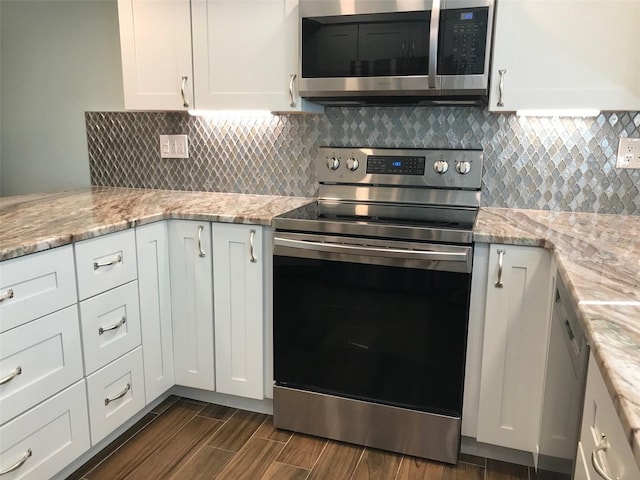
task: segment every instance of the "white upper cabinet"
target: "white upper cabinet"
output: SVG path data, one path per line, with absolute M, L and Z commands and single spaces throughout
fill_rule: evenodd
M 129 110 L 186 110 L 190 107 L 193 94 L 192 69 L 190 2 L 186 0 L 118 0 L 118 9 L 125 103 L 125 108 Z
M 125 101 L 125 107 L 130 110 L 261 110 L 281 112 L 323 111 L 323 107 L 301 100 L 297 88 L 298 54 L 298 0 L 151 0 L 118 0 Z
M 640 20 L 640 2 L 631 0 L 500 0 L 496 5 L 496 13 L 489 110 L 498 112 L 532 109 L 569 109 L 640 110 L 640 49 L 636 34 Z

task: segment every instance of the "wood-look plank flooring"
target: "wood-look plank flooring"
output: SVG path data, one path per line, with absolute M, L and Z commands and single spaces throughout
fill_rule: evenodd
M 169 397 L 117 439 L 100 452 L 70 476 L 67 480 L 132 480 L 144 479 L 161 480 L 346 480 L 536 480 L 533 471 L 527 467 L 462 454 L 459 463 L 455 466 L 275 429 L 272 416 L 204 403 L 177 397 Z

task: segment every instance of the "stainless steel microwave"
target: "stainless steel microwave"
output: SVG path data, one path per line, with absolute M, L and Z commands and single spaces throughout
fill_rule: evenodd
M 319 103 L 345 105 L 354 104 L 484 103 L 488 95 L 490 51 L 494 12 L 494 0 L 300 0 L 300 40 L 299 85 L 300 95 Z

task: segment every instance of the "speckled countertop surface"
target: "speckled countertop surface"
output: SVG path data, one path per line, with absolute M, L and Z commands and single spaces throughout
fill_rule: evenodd
M 101 187 L 93 187 L 48 194 L 38 194 L 0 198 L 0 261 L 36 252 L 147 223 L 169 218 L 236 223 L 269 225 L 274 217 L 310 202 L 309 198 L 202 192 L 191 192 Z
M 489 208 L 482 208 L 478 217 L 474 231 L 475 242 L 483 242 L 538 246 L 552 250 L 562 278 L 572 295 L 573 306 L 585 325 L 592 352 L 597 360 L 639 467 L 640 463 L 640 216 L 606 215 L 599 214 Z
M 592 350 L 597 360 L 639 466 L 640 462 L 640 216 L 628 216 L 512 209 L 481 208 L 473 235 L 476 242 L 501 243 L 544 247 L 554 252 L 559 271 L 573 297 L 574 305 L 586 328 Z M 310 202 L 309 198 L 96 187 L 47 194 L 39 194 L 0 198 L 0 261 L 156 221 L 171 218 L 269 225 L 274 217 Z

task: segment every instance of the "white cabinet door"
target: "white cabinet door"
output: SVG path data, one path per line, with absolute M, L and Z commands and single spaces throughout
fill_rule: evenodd
M 162 221 L 136 228 L 136 241 L 138 264 L 138 282 L 142 331 L 146 399 L 148 404 L 174 385 L 173 344 L 169 258 L 169 246 L 167 222 Z
M 125 108 L 131 110 L 186 110 L 191 102 L 192 94 L 192 69 L 190 4 L 189 0 L 118 0 L 118 9 L 125 103 Z
M 169 226 L 170 263 L 171 277 L 171 295 L 174 347 L 174 362 L 175 384 L 214 391 L 214 331 L 211 238 L 211 228 L 209 222 L 170 220 Z
M 323 111 L 321 106 L 303 103 L 297 92 L 298 52 L 298 0 L 192 0 L 193 57 L 195 98 L 196 108 L 200 110 L 241 110 L 298 111 L 306 110 Z
M 551 305 L 550 253 L 543 248 L 501 245 L 491 245 L 490 249 L 480 390 L 477 441 L 525 451 L 534 452 L 538 440 L 547 342 Z
M 607 476 L 613 479 L 640 479 L 640 470 L 630 446 L 627 431 L 623 428 L 612 399 L 595 358 L 591 355 L 589 361 L 580 443 L 583 455 L 587 460 L 585 467 L 587 479 L 601 480 Z M 585 476 L 580 466 L 576 464 L 575 479 L 582 480 Z M 605 475 L 601 475 L 596 471 L 595 462 Z M 604 435 L 607 441 L 602 444 Z
M 625 0 L 502 0 L 496 3 L 496 14 L 489 109 L 493 111 L 511 111 L 527 109 L 565 109 L 640 110 L 640 58 L 637 43 L 631 40 L 640 23 L 640 2 Z M 500 70 L 504 70 L 502 106 L 497 105 L 500 99 Z
M 263 227 L 256 226 L 213 223 L 215 323 L 216 378 L 217 392 L 259 399 L 264 399 L 263 328 Z

